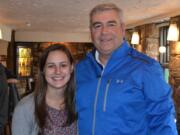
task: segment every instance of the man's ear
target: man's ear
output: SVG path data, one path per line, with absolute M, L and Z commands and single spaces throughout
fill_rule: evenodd
M 125 38 L 125 24 L 123 23 L 121 23 L 121 26 L 123 38 Z

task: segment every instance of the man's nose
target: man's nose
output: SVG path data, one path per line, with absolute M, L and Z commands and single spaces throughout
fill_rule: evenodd
M 103 26 L 102 29 L 101 33 L 102 32 L 104 34 L 108 32 L 108 27 L 107 26 Z

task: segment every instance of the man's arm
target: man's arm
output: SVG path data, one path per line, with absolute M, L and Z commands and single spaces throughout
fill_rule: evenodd
M 175 113 L 174 104 L 172 98 L 172 90 L 168 84 L 166 83 L 164 79 L 162 70 L 159 64 L 157 63 L 152 64 L 154 65 L 146 65 L 143 70 L 143 74 L 144 90 L 145 97 L 147 105 L 147 118 L 149 125 L 149 135 L 177 135 L 177 132 L 175 120 Z

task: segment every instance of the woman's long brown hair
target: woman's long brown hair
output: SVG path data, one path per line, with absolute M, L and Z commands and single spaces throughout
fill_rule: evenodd
M 46 118 L 47 118 L 46 103 L 45 99 L 46 95 L 47 87 L 47 83 L 44 76 L 43 70 L 48 56 L 50 52 L 58 50 L 64 52 L 72 65 L 74 64 L 73 58 L 70 52 L 65 46 L 58 44 L 54 44 L 45 49 L 41 56 L 39 64 L 39 74 L 37 80 L 37 84 L 35 90 L 35 94 L 34 98 L 35 102 L 35 118 L 40 129 L 41 132 L 44 126 L 45 126 Z M 68 82 L 66 88 L 64 92 L 64 95 L 65 109 L 67 113 L 67 119 L 65 124 L 64 122 L 64 126 L 67 126 L 71 124 L 76 120 L 75 105 L 74 94 L 75 96 L 75 85 L 74 74 L 74 70 L 71 74 L 70 80 Z

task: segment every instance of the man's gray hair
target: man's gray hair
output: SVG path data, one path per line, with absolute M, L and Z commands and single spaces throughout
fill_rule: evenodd
M 92 16 L 96 14 L 97 13 L 106 11 L 110 10 L 114 10 L 115 11 L 119 14 L 120 20 L 123 24 L 124 22 L 123 12 L 122 9 L 121 9 L 114 4 L 112 3 L 106 3 L 104 4 L 100 4 L 94 7 L 91 11 L 89 15 L 90 15 L 90 25 L 92 22 Z

